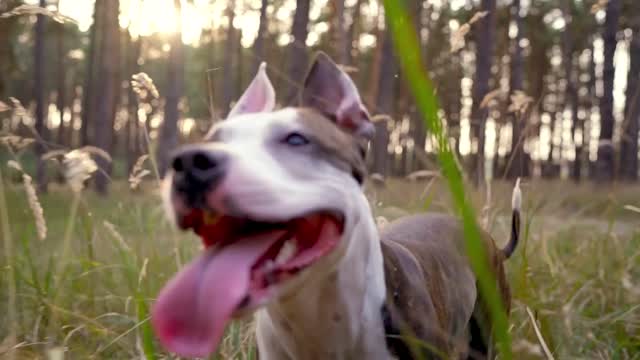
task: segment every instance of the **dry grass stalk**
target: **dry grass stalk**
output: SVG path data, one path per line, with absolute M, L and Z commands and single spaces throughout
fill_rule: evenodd
M 18 171 L 23 172 L 23 168 L 22 167 L 17 161 L 14 160 L 10 160 L 7 162 L 7 166 L 10 168 L 12 168 Z
M 531 103 L 533 103 L 533 98 L 529 96 L 521 90 L 516 90 L 513 95 L 510 96 L 511 103 L 508 108 L 508 112 L 524 113 L 528 108 Z
M 26 116 L 27 112 L 23 105 L 21 103 L 17 98 L 13 97 L 9 97 L 9 100 L 12 102 L 14 115 L 21 117 Z
M 98 168 L 95 162 L 91 157 L 89 153 L 82 149 L 76 149 L 64 155 L 63 160 L 64 174 L 66 181 L 74 192 L 80 192 L 84 187 L 84 183 Z
M 117 230 L 113 224 L 105 220 L 104 222 L 103 220 L 103 225 L 112 236 L 119 244 L 122 248 L 128 250 L 126 251 L 131 251 L 130 247 L 126 242 L 123 237 Z
M 601 10 L 605 10 L 606 7 L 609 2 L 609 0 L 598 0 L 597 2 L 593 4 L 590 10 L 591 14 L 595 14 Z
M 502 90 L 498 88 L 492 91 L 491 91 L 485 95 L 480 104 L 480 108 L 487 108 L 493 105 L 494 105 L 496 98 L 502 94 Z
M 112 158 L 110 154 L 104 150 L 100 148 L 93 146 L 84 146 L 78 150 L 101 157 L 105 160 L 109 162 L 112 162 Z
M 419 170 L 413 172 L 406 176 L 407 179 L 413 181 L 417 181 L 430 179 L 440 177 L 440 173 L 439 171 L 429 170 Z
M 525 308 L 530 320 L 535 332 L 539 342 L 543 350 L 545 357 L 549 360 L 553 360 L 555 359 L 553 355 L 549 349 L 547 344 L 546 343 L 538 326 L 534 316 L 531 310 L 527 305 Z
M 137 189 L 143 178 L 151 173 L 149 170 L 142 168 L 145 162 L 149 157 L 148 153 L 139 157 L 136 161 L 134 165 L 130 174 L 129 179 L 130 188 L 133 190 Z
M 10 11 L 2 14 L 0 14 L 0 18 L 6 18 L 14 16 L 25 15 L 43 15 L 49 17 L 53 20 L 57 22 L 62 24 L 67 22 L 76 23 L 75 20 L 56 11 L 51 11 L 46 8 L 35 5 L 21 5 L 16 7 Z
M 635 212 L 640 214 L 640 207 L 635 206 L 631 205 L 626 205 L 625 204 L 624 209 L 634 212 Z
M 458 51 L 464 47 L 465 43 L 465 38 L 471 29 L 471 25 L 487 15 L 489 13 L 486 11 L 482 11 L 474 14 L 468 22 L 463 24 L 452 34 L 451 39 L 451 52 L 453 53 Z
M 8 135 L 0 137 L 0 143 L 7 147 L 11 150 L 18 151 L 35 142 L 35 140 L 31 138 L 25 138 L 20 136 L 14 135 Z
M 141 98 L 145 98 L 149 92 L 154 98 L 159 98 L 159 93 L 152 79 L 144 72 L 141 72 L 136 74 L 132 75 L 131 85 L 134 92 Z
M 23 172 L 22 176 L 24 189 L 27 195 L 27 200 L 35 219 L 36 228 L 39 240 L 45 240 L 47 233 L 47 229 L 46 222 L 44 216 L 43 209 L 37 196 L 36 190 L 33 184 L 32 178 L 30 176 Z

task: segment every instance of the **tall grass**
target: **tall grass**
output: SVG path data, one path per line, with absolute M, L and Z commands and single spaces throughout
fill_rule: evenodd
M 414 27 L 408 15 L 403 1 L 391 0 L 384 0 L 385 11 L 393 36 L 394 43 L 404 72 L 419 109 L 424 117 L 424 122 L 436 141 L 436 150 L 441 170 L 447 181 L 457 213 L 461 216 L 464 227 L 465 243 L 466 251 L 472 267 L 478 279 L 480 294 L 488 305 L 493 327 L 493 332 L 502 357 L 506 359 L 511 359 L 511 343 L 508 327 L 507 317 L 494 276 L 490 269 L 488 259 L 481 241 L 474 211 L 468 201 L 460 170 L 450 147 L 448 138 L 443 128 L 441 120 L 438 115 L 439 107 L 432 83 L 427 75 L 420 54 L 421 53 Z

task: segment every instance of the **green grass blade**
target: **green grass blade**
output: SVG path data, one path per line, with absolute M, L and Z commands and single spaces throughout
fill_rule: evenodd
M 420 49 L 413 25 L 401 1 L 393 0 L 384 0 L 385 13 L 388 20 L 401 66 L 420 111 L 424 117 L 424 122 L 436 140 L 436 150 L 443 174 L 447 180 L 454 204 L 461 217 L 464 224 L 465 246 L 472 267 L 477 275 L 481 294 L 489 306 L 489 311 L 493 321 L 493 334 L 496 338 L 502 359 L 512 359 L 510 336 L 508 332 L 508 320 L 498 290 L 495 278 L 489 269 L 487 258 L 482 243 L 474 212 L 467 199 L 461 173 L 456 163 L 440 119 L 437 114 L 439 107 L 433 86 L 421 61 Z

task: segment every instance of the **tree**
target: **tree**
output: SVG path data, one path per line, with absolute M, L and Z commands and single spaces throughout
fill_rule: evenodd
M 522 42 L 523 36 L 523 19 L 521 13 L 521 0 L 513 0 L 511 6 L 511 18 L 516 30 L 516 34 L 512 41 L 512 48 L 510 68 L 510 81 L 509 92 L 510 98 L 518 91 L 523 91 L 524 67 Z M 511 163 L 507 165 L 507 174 L 510 179 L 524 176 L 526 172 L 524 168 L 525 164 L 524 158 L 523 139 L 524 122 L 525 118 L 520 112 L 515 111 L 510 114 L 512 127 L 512 146 Z
M 600 111 L 601 127 L 599 140 L 597 164 L 596 165 L 596 180 L 600 182 L 605 182 L 613 180 L 614 170 L 614 151 L 612 139 L 614 126 L 613 105 L 613 91 L 615 70 L 614 65 L 614 56 L 617 44 L 617 33 L 621 7 L 621 0 L 610 0 L 607 5 L 606 10 L 606 17 L 602 36 L 604 43 L 604 60 L 602 76 L 603 84 L 603 94 L 600 100 Z
M 330 0 L 330 4 L 332 8 L 332 14 L 333 12 L 331 29 L 332 35 L 333 52 L 334 60 L 339 64 L 346 64 L 348 61 L 348 55 L 350 48 L 347 43 L 347 37 L 345 25 L 345 0 Z
M 61 145 L 65 145 L 65 130 L 64 117 L 66 97 L 66 70 L 65 62 L 66 54 L 64 41 L 65 31 L 64 24 L 56 24 L 57 67 L 58 77 L 57 81 L 58 85 L 57 91 L 56 106 L 59 112 L 59 124 L 57 136 L 57 143 Z
M 139 107 L 137 95 L 129 84 L 127 95 L 128 116 L 127 121 L 125 148 L 127 159 L 127 172 L 131 171 L 134 163 L 140 153 L 139 128 L 140 130 L 138 113 Z M 132 75 L 140 72 L 140 65 L 139 60 L 141 55 L 142 43 L 142 39 L 140 35 L 134 41 L 127 30 L 128 38 L 128 49 L 127 78 L 130 79 Z
M 36 181 L 39 191 L 46 192 L 47 188 L 46 167 L 45 162 L 41 159 L 41 155 L 45 152 L 46 148 L 45 142 L 49 139 L 48 130 L 45 123 L 46 109 L 45 85 L 44 74 L 45 70 L 44 63 L 44 47 L 45 17 L 42 15 L 37 15 L 35 30 L 34 63 L 34 81 L 33 96 L 36 103 L 35 116 L 35 129 L 38 135 L 38 140 L 36 146 L 37 166 L 36 177 Z M 40 0 L 39 7 L 46 7 L 46 0 Z
M 95 98 L 97 91 L 97 73 L 100 59 L 99 52 L 99 35 L 101 35 L 100 28 L 104 20 L 101 16 L 102 10 L 103 0 L 96 0 L 94 5 L 93 22 L 90 31 L 89 47 L 87 57 L 87 65 L 84 84 L 82 94 L 82 102 L 81 113 L 80 143 L 83 145 L 89 145 L 91 141 L 90 133 L 91 121 L 94 117 L 95 109 Z
M 235 96 L 234 71 L 233 73 L 234 54 L 236 53 L 235 48 L 238 44 L 235 35 L 235 30 L 233 26 L 235 15 L 235 1 L 230 1 L 227 8 L 227 17 L 228 21 L 227 26 L 226 39 L 224 53 L 223 67 L 224 71 L 223 76 L 223 102 L 222 106 L 223 112 L 223 116 L 227 115 L 231 108 L 231 104 Z
M 482 19 L 478 21 L 478 27 L 476 31 L 476 68 L 472 94 L 473 99 L 471 115 L 471 127 L 473 131 L 473 135 L 477 141 L 477 152 L 473 160 L 474 184 L 478 186 L 484 183 L 485 176 L 484 171 L 485 161 L 484 157 L 485 139 L 485 125 L 488 114 L 488 109 L 480 106 L 482 101 L 489 91 L 489 83 L 491 76 L 491 72 L 494 40 L 495 34 L 496 0 L 482 0 L 482 11 L 486 11 L 487 15 Z
M 396 75 L 398 71 L 398 64 L 394 54 L 391 32 L 388 25 L 382 37 L 379 42 L 380 52 L 378 71 L 379 70 L 376 100 L 376 109 L 378 113 L 392 116 L 395 98 L 394 96 L 396 85 Z M 373 141 L 373 171 L 382 175 L 387 175 L 388 171 L 388 153 L 387 149 L 389 140 L 388 125 L 387 121 L 380 121 L 375 123 L 376 131 Z
M 290 104 L 294 103 L 298 96 L 299 88 L 298 84 L 302 79 L 306 70 L 308 61 L 308 56 L 306 48 L 306 42 L 308 34 L 309 15 L 310 7 L 310 0 L 296 0 L 296 8 L 291 31 L 293 39 L 289 45 L 289 79 L 292 83 L 289 88 L 288 94 L 285 103 Z
M 633 14 L 632 35 L 629 51 L 630 55 L 630 65 L 628 74 L 626 94 L 625 115 L 621 145 L 619 170 L 619 174 L 622 179 L 633 181 L 638 180 L 638 135 L 640 124 L 640 15 Z
M 157 151 L 157 160 L 158 166 L 161 176 L 163 176 L 169 164 L 169 154 L 178 144 L 178 125 L 179 112 L 178 105 L 183 92 L 184 65 L 183 60 L 183 53 L 181 13 L 181 7 L 180 0 L 174 0 L 176 11 L 176 30 L 172 35 L 170 46 L 167 77 L 165 101 L 164 118 L 160 132 Z
M 261 62 L 265 60 L 265 51 L 264 47 L 265 43 L 265 37 L 267 30 L 267 14 L 268 0 L 261 0 L 260 17 L 260 22 L 258 31 L 256 39 L 254 43 L 254 53 L 255 59 L 253 68 L 251 73 L 256 73 Z
M 119 84 L 118 75 L 120 59 L 120 41 L 118 17 L 119 13 L 119 0 L 106 0 L 102 5 L 103 31 L 100 49 L 100 65 L 97 78 L 99 84 L 97 96 L 95 124 L 95 145 L 109 154 L 112 147 L 113 137 L 113 127 L 117 102 L 117 88 Z M 102 157 L 97 157 L 96 162 L 99 168 L 95 180 L 96 192 L 105 195 L 108 191 L 108 178 L 111 168 L 110 162 Z

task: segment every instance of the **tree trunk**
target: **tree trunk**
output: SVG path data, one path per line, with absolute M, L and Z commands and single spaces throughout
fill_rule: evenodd
M 394 96 L 396 88 L 396 76 L 398 69 L 398 64 L 393 49 L 392 35 L 388 25 L 380 42 L 381 49 L 376 104 L 376 112 L 382 114 L 392 116 L 394 112 L 393 110 L 395 97 Z M 376 132 L 373 143 L 373 172 L 386 176 L 389 171 L 388 166 L 388 144 L 389 140 L 388 125 L 386 121 L 380 121 L 375 124 L 376 128 Z
M 267 30 L 267 14 L 268 0 L 261 0 L 260 17 L 260 22 L 258 32 L 256 39 L 254 43 L 254 55 L 255 59 L 253 68 L 251 73 L 256 73 L 261 62 L 266 60 L 265 55 L 265 38 Z
M 100 101 L 96 102 L 95 145 L 105 151 L 110 152 L 113 140 L 113 124 L 115 114 L 114 110 L 117 102 L 117 88 L 120 84 L 118 80 L 118 65 L 120 61 L 120 42 L 118 17 L 119 13 L 119 0 L 104 1 L 103 8 L 103 37 L 100 48 L 100 55 L 102 59 L 97 76 L 100 91 L 97 97 Z M 106 195 L 108 191 L 108 175 L 111 169 L 111 163 L 99 156 L 95 158 L 99 168 L 95 182 L 96 190 L 99 194 Z
M 521 44 L 523 37 L 523 19 L 520 13 L 521 11 L 520 0 L 513 0 L 511 7 L 511 17 L 516 26 L 516 35 L 512 42 L 512 47 L 510 77 L 510 88 L 509 92 L 510 98 L 517 91 L 523 91 L 523 85 L 524 71 L 523 50 Z M 512 152 L 507 163 L 507 178 L 514 179 L 518 177 L 523 177 L 525 173 L 524 168 L 525 163 L 524 159 L 523 138 L 524 121 L 526 121 L 525 112 L 515 111 L 510 114 L 512 127 Z
M 613 103 L 613 90 L 615 70 L 614 67 L 614 56 L 617 44 L 616 36 L 618 28 L 621 6 L 621 0 L 610 0 L 607 5 L 606 16 L 603 33 L 604 50 L 603 79 L 603 95 L 600 100 L 600 110 L 601 128 L 598 147 L 598 156 L 596 170 L 596 180 L 600 182 L 607 182 L 613 180 L 614 170 L 614 149 L 612 141 L 612 137 L 614 128 Z
M 137 96 L 131 85 L 129 85 L 127 95 L 127 122 L 125 148 L 127 160 L 127 171 L 129 174 L 135 162 L 140 153 L 138 137 L 139 137 L 139 121 L 138 112 L 139 106 Z M 132 75 L 140 72 L 140 66 L 138 62 L 141 54 L 141 39 L 140 35 L 134 42 L 129 33 L 128 38 L 128 53 L 127 76 L 129 83 Z
M 491 76 L 492 59 L 495 37 L 496 0 L 482 0 L 482 11 L 487 11 L 488 13 L 484 18 L 478 21 L 476 46 L 476 72 L 473 84 L 473 102 L 472 106 L 471 119 L 473 134 L 477 140 L 477 152 L 473 159 L 473 177 L 475 186 L 481 186 L 484 182 L 485 176 L 484 172 L 485 162 L 484 154 L 485 140 L 485 125 L 488 114 L 488 108 L 480 108 L 480 104 L 485 96 L 489 91 L 489 83 Z
M 285 104 L 293 104 L 297 102 L 299 90 L 300 90 L 298 85 L 301 81 L 307 69 L 308 57 L 306 43 L 308 33 L 308 29 L 310 5 L 310 0 L 296 0 L 297 5 L 294 16 L 292 30 L 293 41 L 289 44 L 289 78 L 293 83 L 289 85 L 289 89 Z
M 66 55 L 64 43 L 64 24 L 56 24 L 57 32 L 56 43 L 58 54 L 57 68 L 58 76 L 57 83 L 58 87 L 57 92 L 57 102 L 56 106 L 59 112 L 59 125 L 57 135 L 57 144 L 63 146 L 68 146 L 65 143 L 65 135 L 64 112 L 66 97 L 66 82 L 65 59 Z
M 49 139 L 49 133 L 45 121 L 47 107 L 45 94 L 44 63 L 44 42 L 45 24 L 46 18 L 42 15 L 37 15 L 37 19 L 35 27 L 34 67 L 34 83 L 33 96 L 36 103 L 35 118 L 35 129 L 39 138 L 36 145 L 37 166 L 36 177 L 37 188 L 41 192 L 47 192 L 47 183 L 46 164 L 40 157 L 46 150 L 45 142 Z M 46 7 L 46 0 L 40 0 L 39 7 Z
M 237 43 L 235 35 L 235 30 L 233 26 L 233 22 L 235 17 L 235 1 L 230 1 L 227 10 L 228 23 L 227 27 L 223 66 L 223 100 L 222 109 L 224 118 L 228 114 L 231 108 L 231 104 L 234 99 L 235 93 L 233 63 L 234 65 L 234 54 L 236 54 L 235 47 Z
M 625 119 L 621 143 L 621 155 L 619 167 L 619 173 L 621 178 L 629 181 L 634 181 L 638 179 L 638 133 L 640 125 L 640 17 L 636 13 L 635 20 L 630 47 L 630 64 L 627 83 L 625 111 Z
M 90 31 L 90 40 L 87 58 L 87 65 L 84 84 L 82 94 L 81 118 L 80 137 L 80 144 L 84 146 L 89 145 L 92 141 L 90 134 L 90 130 L 95 114 L 95 98 L 97 73 L 100 61 L 99 52 L 99 38 L 102 32 L 100 28 L 104 20 L 101 17 L 103 5 L 103 0 L 96 0 L 94 5 L 93 24 Z
M 355 56 L 354 51 L 358 48 L 356 42 L 356 37 L 359 33 L 359 27 L 361 20 L 361 11 L 364 0 L 357 0 L 352 12 L 349 25 L 347 23 L 348 29 L 346 36 L 345 44 L 347 48 L 347 58 L 345 64 L 347 65 L 351 65 Z
M 160 137 L 158 142 L 157 157 L 158 169 L 163 177 L 169 164 L 169 154 L 178 145 L 178 129 L 179 111 L 178 107 L 179 101 L 183 93 L 184 70 L 183 57 L 183 46 L 181 32 L 181 21 L 177 20 L 177 32 L 172 36 L 171 43 L 171 48 L 169 54 L 167 82 L 167 88 L 165 98 L 164 120 L 160 132 Z M 177 19 L 181 19 L 181 7 L 180 0 L 174 0 L 177 13 Z
M 334 60 L 339 64 L 346 64 L 348 61 L 348 55 L 349 49 L 347 45 L 347 37 L 345 33 L 345 0 L 329 0 L 333 11 L 331 32 L 332 38 L 333 51 Z

